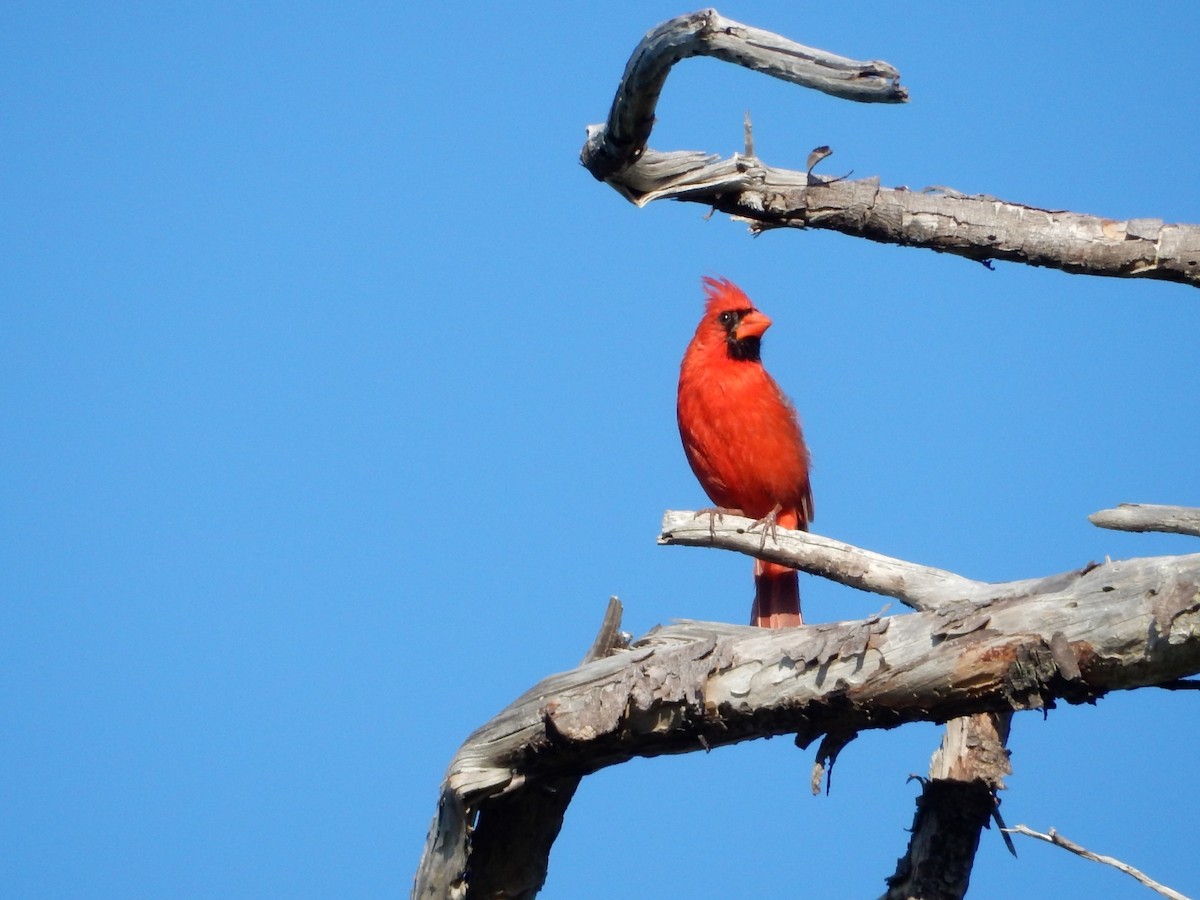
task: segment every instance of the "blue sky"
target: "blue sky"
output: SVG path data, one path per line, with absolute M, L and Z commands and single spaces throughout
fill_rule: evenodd
M 609 595 L 621 596 L 630 632 L 682 617 L 744 622 L 750 601 L 750 561 L 717 551 L 656 547 L 661 511 L 705 504 L 679 447 L 673 408 L 678 362 L 701 310 L 701 275 L 730 276 L 774 319 L 763 357 L 798 405 L 814 455 L 815 531 L 878 551 L 993 581 L 1053 573 L 1096 559 L 1197 551 L 1194 539 L 1100 532 L 1085 516 L 1125 500 L 1200 505 L 1194 382 L 1200 303 L 1193 288 L 971 262 L 814 231 L 761 236 L 695 205 L 660 203 L 639 211 L 578 166 L 585 125 L 603 120 L 627 57 L 646 29 L 689 8 L 657 3 L 402 6 L 398 4 L 12 4 L 0 14 L 1 499 L 0 714 L 0 894 L 16 897 L 368 897 L 407 894 L 446 764 L 467 734 L 544 675 L 572 667 L 589 646 Z M 1116 217 L 1200 221 L 1194 57 L 1200 29 L 1189 3 L 1160 3 L 1150 15 L 1116 3 L 827 5 L 750 1 L 718 7 L 724 15 L 845 55 L 892 61 L 913 96 L 905 107 L 847 104 L 709 60 L 686 61 L 668 80 L 651 146 L 737 152 L 749 109 L 760 157 L 796 169 L 818 143 L 835 148 L 821 169 Z M 808 796 L 810 757 L 782 739 L 616 767 L 583 782 L 552 858 L 545 897 L 734 897 L 792 891 L 830 896 L 877 896 L 903 849 L 917 788 L 941 731 L 918 726 L 863 736 L 840 756 L 830 797 Z M 1187 769 L 1199 736 L 1194 695 L 1146 691 L 1015 719 L 1005 816 L 1123 858 L 1185 892 L 1200 893 L 1200 860 L 1177 849 L 1200 795 Z M 1017 861 L 986 833 L 971 896 L 1144 897 L 1146 891 L 1118 873 L 1021 838 Z M 882 599 L 804 578 L 805 614 L 817 621 L 879 611 Z

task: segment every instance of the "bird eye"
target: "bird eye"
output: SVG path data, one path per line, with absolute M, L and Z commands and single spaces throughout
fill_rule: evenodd
M 719 323 L 723 326 L 726 327 L 732 326 L 736 321 L 736 317 L 733 311 L 726 310 L 721 313 L 718 318 Z

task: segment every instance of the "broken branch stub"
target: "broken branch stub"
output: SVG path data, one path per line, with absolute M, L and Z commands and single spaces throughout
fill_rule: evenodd
M 1099 527 L 1124 531 L 1174 533 L 1200 537 L 1200 508 L 1149 504 L 1123 503 L 1116 508 L 1099 511 L 1089 516 L 1089 520 Z

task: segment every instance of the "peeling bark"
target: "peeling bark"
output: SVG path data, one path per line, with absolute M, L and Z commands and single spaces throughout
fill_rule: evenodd
M 1200 554 L 1111 562 L 1041 579 L 999 584 L 977 582 L 944 572 L 886 557 L 813 535 L 779 529 L 777 546 L 745 531 L 751 520 L 726 515 L 724 522 L 689 538 L 813 569 L 833 547 L 840 566 L 824 573 L 835 580 L 887 591 L 925 609 L 917 613 L 775 630 L 687 621 L 653 631 L 626 649 L 542 681 L 468 739 L 450 765 L 416 885 L 415 897 L 482 896 L 472 885 L 486 883 L 491 896 L 532 896 L 538 888 L 528 879 L 507 882 L 511 860 L 476 852 L 471 826 L 479 811 L 500 798 L 513 803 L 533 791 L 560 795 L 562 782 L 635 757 L 688 752 L 770 735 L 794 734 L 801 748 L 831 734 L 835 742 L 863 730 L 989 714 L 997 741 L 1006 717 L 1014 711 L 1093 701 L 1108 692 L 1170 682 L 1200 672 Z M 921 861 L 958 846 L 962 889 L 1007 762 L 1000 743 L 983 755 L 978 719 L 946 742 L 915 824 L 927 843 L 910 848 L 910 872 L 928 872 Z M 667 513 L 667 524 L 693 519 L 693 513 Z M 545 871 L 545 857 L 520 871 Z M 949 796 L 958 812 L 941 808 Z M 907 874 L 897 871 L 897 890 Z

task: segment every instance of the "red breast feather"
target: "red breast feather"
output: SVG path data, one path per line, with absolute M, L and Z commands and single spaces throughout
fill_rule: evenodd
M 808 453 L 793 406 L 762 365 L 756 349 L 762 332 L 744 339 L 754 345 L 743 359 L 732 346 L 737 340 L 737 325 L 731 333 L 728 321 L 731 316 L 744 320 L 752 313 L 769 323 L 740 289 L 729 281 L 705 278 L 707 298 L 705 312 L 683 359 L 679 384 L 677 414 L 684 449 L 692 469 L 712 502 L 723 509 L 740 510 L 749 517 L 762 518 L 778 505 L 785 511 L 794 511 L 803 528 L 812 517 Z

